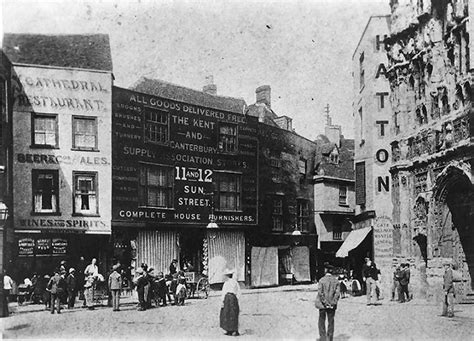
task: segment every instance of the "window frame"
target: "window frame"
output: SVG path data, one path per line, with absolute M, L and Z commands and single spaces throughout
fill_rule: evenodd
M 304 232 L 309 232 L 310 228 L 311 215 L 310 208 L 310 201 L 306 199 L 297 199 L 297 210 L 296 214 L 297 220 L 297 226 L 299 231 Z
M 32 169 L 32 182 L 31 186 L 32 192 L 32 210 L 31 215 L 61 215 L 60 209 L 59 186 L 59 171 L 56 169 Z M 54 198 L 54 202 L 56 206 L 55 210 L 53 212 L 53 208 L 49 210 L 36 211 L 36 202 L 35 197 L 38 191 L 38 180 L 39 176 L 44 174 L 53 175 L 53 184 L 51 193 L 56 194 L 56 198 Z M 52 203 L 53 203 L 53 198 L 51 199 Z
M 170 165 L 152 163 L 140 162 L 137 172 L 138 172 L 138 189 L 139 207 L 144 208 L 151 208 L 171 210 L 175 210 L 174 203 L 174 191 L 175 185 L 174 178 L 174 167 Z M 149 194 L 148 193 L 148 189 L 150 186 L 148 183 L 148 177 L 146 179 L 142 179 L 142 171 L 146 170 L 148 175 L 148 170 L 153 168 L 158 169 L 163 169 L 168 170 L 167 176 L 169 180 L 169 185 L 165 186 L 155 185 L 151 185 L 152 188 L 163 189 L 167 190 L 169 193 L 168 199 L 167 206 L 158 206 L 150 205 L 148 201 Z
M 98 172 L 74 171 L 73 172 L 73 194 L 72 192 L 73 200 L 73 216 L 92 216 L 96 217 L 100 216 L 99 209 L 99 189 Z M 76 212 L 76 197 L 77 187 L 76 189 L 77 182 L 77 178 L 82 176 L 83 177 L 93 177 L 94 190 L 96 199 L 95 212 Z
M 217 148 L 221 153 L 230 154 L 237 154 L 239 149 L 238 136 L 239 138 L 238 127 L 239 127 L 237 124 L 225 122 L 220 122 L 218 126 L 218 135 Z M 222 136 L 234 136 L 235 138 L 234 150 L 226 150 L 222 147 L 221 149 L 221 140 Z M 222 126 L 233 127 L 235 128 L 235 135 L 225 134 L 221 133 L 221 127 L 224 127 Z
M 243 212 L 242 205 L 242 198 L 243 194 L 242 187 L 242 173 L 240 172 L 218 171 L 214 171 L 217 175 L 216 177 L 217 181 L 215 184 L 216 191 L 215 192 L 216 197 L 215 198 L 216 207 L 216 211 L 223 212 Z M 234 176 L 237 178 L 238 182 L 239 191 L 222 191 L 220 186 L 224 176 Z M 221 208 L 221 192 L 228 193 L 238 193 L 235 202 L 237 203 L 237 207 L 233 209 L 229 208 Z
M 31 148 L 55 149 L 59 148 L 59 134 L 58 115 L 56 114 L 44 113 L 40 113 L 32 112 L 31 115 Z M 38 118 L 42 118 L 40 117 L 47 118 L 53 118 L 55 122 L 55 143 L 54 145 L 48 144 L 42 144 L 36 143 L 36 126 L 35 119 Z
M 150 143 L 158 145 L 168 145 L 170 140 L 170 114 L 168 111 L 156 109 L 152 110 L 148 109 L 144 112 L 143 134 L 144 142 L 146 143 Z M 166 136 L 164 141 L 159 141 L 153 140 L 148 137 L 148 133 L 147 128 L 149 125 L 160 126 L 166 126 Z M 166 116 L 166 124 L 163 124 L 157 121 L 153 121 L 148 119 L 147 115 L 148 113 L 159 114 Z
M 271 196 L 272 204 L 271 208 L 272 208 L 271 212 L 272 220 L 272 231 L 277 232 L 282 232 L 284 231 L 283 210 L 284 200 L 284 196 L 281 194 L 275 194 Z M 280 206 L 276 206 L 275 203 L 277 200 L 280 202 Z M 275 208 L 279 208 L 279 212 L 275 212 Z M 280 226 L 277 226 L 276 221 L 279 221 Z
M 98 146 L 98 121 L 96 116 L 73 115 L 72 118 L 72 150 L 89 151 L 99 151 Z M 77 120 L 89 120 L 94 122 L 94 126 L 95 146 L 93 147 L 87 147 L 77 146 L 75 136 L 76 138 L 76 124 Z
M 339 206 L 348 206 L 348 186 L 346 185 L 339 185 Z
M 305 176 L 306 176 L 307 170 L 307 160 L 305 158 L 301 157 L 300 157 L 298 161 L 298 170 L 300 175 Z M 304 167 L 304 171 L 303 169 Z

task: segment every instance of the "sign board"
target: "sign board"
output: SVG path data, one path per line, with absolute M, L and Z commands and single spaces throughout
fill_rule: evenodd
M 237 225 L 256 225 L 257 195 L 257 118 L 198 106 L 114 87 L 113 92 L 113 124 L 112 215 L 114 221 L 161 223 L 200 223 L 205 226 L 209 223 L 213 205 L 215 207 L 214 214 L 218 224 Z M 219 210 L 218 179 L 227 174 L 235 174 L 242 180 L 236 188 L 220 188 L 225 191 L 239 191 L 238 199 L 242 206 L 233 210 Z M 147 182 L 149 178 L 151 182 L 159 182 L 170 190 L 165 194 L 150 190 Z M 150 200 L 156 204 L 150 204 Z
M 34 239 L 30 238 L 23 238 L 18 240 L 18 255 L 21 256 L 29 256 L 34 254 L 34 250 L 35 244 Z

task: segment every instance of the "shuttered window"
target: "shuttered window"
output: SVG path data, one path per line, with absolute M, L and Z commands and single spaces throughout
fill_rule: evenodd
M 357 162 L 356 165 L 355 169 L 356 173 L 355 191 L 356 197 L 356 205 L 364 205 L 366 202 L 366 189 L 365 168 L 365 162 Z

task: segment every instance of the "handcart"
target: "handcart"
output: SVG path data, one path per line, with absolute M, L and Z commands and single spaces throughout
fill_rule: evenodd
M 209 282 L 207 276 L 200 274 L 196 272 L 185 272 L 184 275 L 186 279 L 187 295 L 188 298 L 203 298 L 207 299 L 209 295 L 210 287 Z

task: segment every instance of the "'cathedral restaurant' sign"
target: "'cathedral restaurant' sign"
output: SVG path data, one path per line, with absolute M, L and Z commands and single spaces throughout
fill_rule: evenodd
M 213 211 L 217 224 L 240 225 L 255 225 L 257 221 L 257 118 L 184 103 L 114 87 L 113 92 L 113 149 L 112 176 L 113 198 L 112 208 L 114 221 L 161 223 L 192 223 L 205 227 L 210 220 Z M 235 199 L 241 203 L 230 210 L 220 209 L 219 191 L 232 205 Z M 236 177 L 239 181 L 219 186 L 219 179 L 227 176 Z

